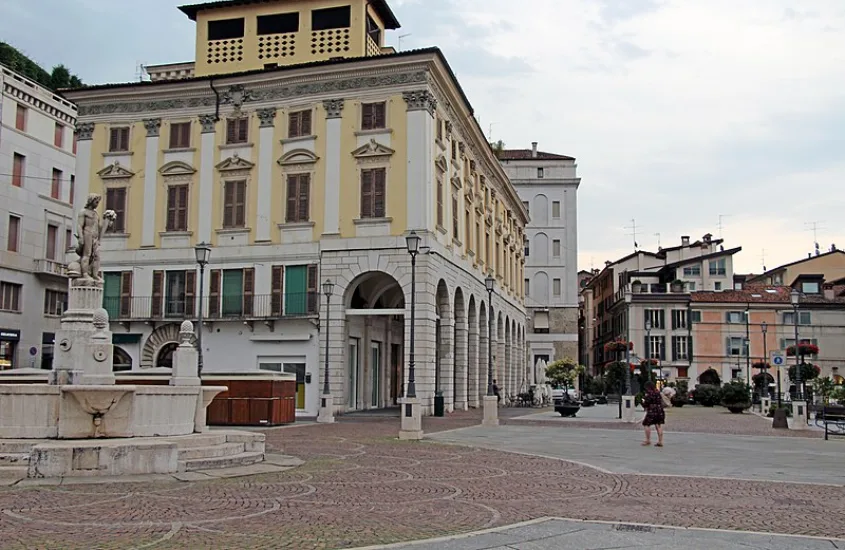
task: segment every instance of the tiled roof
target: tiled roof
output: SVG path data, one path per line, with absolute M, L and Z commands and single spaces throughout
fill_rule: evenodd
M 219 1 L 206 2 L 197 4 L 185 5 L 179 7 L 180 11 L 186 14 L 190 19 L 195 21 L 198 12 L 204 10 L 214 9 L 252 4 L 277 2 L 280 0 L 217 0 Z M 396 29 L 401 26 L 392 11 L 387 4 L 385 0 L 369 0 L 376 12 L 383 21 L 387 29 Z
M 575 160 L 574 157 L 538 151 L 536 157 L 533 156 L 533 149 L 504 149 L 497 152 L 497 157 L 501 160 Z
M 709 291 L 699 291 L 690 293 L 691 302 L 703 303 L 790 303 L 790 299 L 791 287 L 785 286 L 750 285 L 741 290 Z
M 801 259 L 790 263 L 784 264 L 773 269 L 768 270 L 761 274 L 753 277 L 756 279 L 771 275 L 775 273 L 783 270 L 792 266 L 800 264 L 833 254 L 845 254 L 843 250 L 836 249 L 819 255 Z

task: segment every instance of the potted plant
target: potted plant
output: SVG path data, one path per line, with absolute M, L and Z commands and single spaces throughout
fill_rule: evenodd
M 554 404 L 555 411 L 564 417 L 574 417 L 581 408 L 581 404 L 569 396 L 568 390 L 571 385 L 574 389 L 575 380 L 585 371 L 585 367 L 576 363 L 573 359 L 565 358 L 565 359 L 554 361 L 547 366 L 546 371 L 546 376 L 549 382 L 554 386 L 564 388 L 563 397 L 555 399 Z
M 751 406 L 751 403 L 747 386 L 743 383 L 735 379 L 721 387 L 720 396 L 721 404 L 734 414 L 740 414 Z
M 687 403 L 688 397 L 688 385 L 686 381 L 680 381 L 668 384 L 676 390 L 676 394 L 672 397 L 671 401 L 672 407 L 683 407 Z
M 634 280 L 631 284 L 633 293 L 641 293 L 643 288 L 642 282 L 639 280 Z
M 675 293 L 679 293 L 683 292 L 684 288 L 684 283 L 681 279 L 676 279 L 670 283 L 670 288 L 671 292 Z
M 605 344 L 604 349 L 605 353 L 615 353 L 622 352 L 633 349 L 633 343 L 622 339 L 619 339 L 612 341 Z
M 719 402 L 720 390 L 718 386 L 709 384 L 701 384 L 695 387 L 695 401 L 705 407 L 712 407 Z

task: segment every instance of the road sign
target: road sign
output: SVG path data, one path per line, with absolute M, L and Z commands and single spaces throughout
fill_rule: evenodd
M 770 362 L 772 366 L 778 368 L 786 366 L 786 358 L 785 353 L 781 350 L 774 350 L 770 352 Z

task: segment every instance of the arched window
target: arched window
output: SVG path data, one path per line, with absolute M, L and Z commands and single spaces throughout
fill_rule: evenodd
M 118 346 L 114 346 L 113 351 L 113 371 L 128 371 L 132 369 L 132 359 L 127 352 Z
M 156 367 L 172 368 L 173 364 L 173 354 L 178 346 L 177 342 L 172 342 L 166 344 L 159 350 L 155 364 Z

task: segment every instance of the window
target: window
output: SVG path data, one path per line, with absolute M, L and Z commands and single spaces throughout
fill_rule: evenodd
M 275 295 L 280 295 L 284 289 L 284 312 L 285 316 L 312 314 L 316 314 L 319 308 L 317 282 L 317 265 L 294 265 L 275 268 L 273 277 L 276 281 L 273 285 Z M 283 273 L 285 282 L 280 281 Z
M 742 337 L 728 337 L 727 341 L 728 346 L 727 353 L 730 356 L 740 356 L 745 355 L 745 347 L 744 343 L 745 339 Z
M 167 271 L 165 275 L 165 305 L 164 312 L 166 317 L 177 316 L 182 316 L 185 314 L 186 292 L 186 271 Z
M 68 294 L 65 292 L 47 289 L 45 290 L 44 307 L 43 314 L 51 316 L 61 316 L 67 308 Z
M 700 310 L 691 310 L 690 313 L 690 322 L 693 323 L 700 323 L 702 318 Z
M 818 294 L 820 291 L 820 286 L 818 282 L 802 282 L 802 292 L 806 294 Z
M 73 247 L 73 239 L 72 232 L 70 229 L 66 229 L 65 240 L 65 249 L 70 251 Z
M 211 21 L 208 22 L 208 41 L 242 38 L 244 35 L 244 18 L 237 18 L 235 19 L 230 19 Z
M 524 255 L 527 259 L 530 255 L 530 240 L 526 237 L 524 240 Z
M 730 324 L 744 324 L 745 322 L 744 312 L 740 311 L 730 311 L 732 312 L 727 312 L 726 317 L 726 322 Z
M 451 156 L 452 160 L 457 160 L 458 156 L 458 144 L 457 140 L 453 139 L 451 141 Z
M 558 239 L 554 239 L 553 242 L 553 257 L 559 258 L 561 255 L 561 241 Z
M 70 175 L 69 190 L 69 201 L 68 199 L 69 204 L 73 205 L 74 204 L 75 182 L 75 175 Z
M 811 311 L 799 311 L 799 316 L 798 321 L 799 325 L 811 325 Z M 783 313 L 783 325 L 788 326 L 793 326 L 795 322 L 794 312 L 788 311 Z
M 526 278 L 525 280 L 524 278 L 524 292 L 525 296 L 529 296 L 530 294 L 530 280 Z
M 683 269 L 683 276 L 701 276 L 701 264 L 697 264 L 695 265 L 685 266 Z
M 466 209 L 465 212 L 465 244 L 467 250 L 474 250 L 473 244 L 471 240 L 472 225 L 471 220 L 471 215 L 470 210 Z
M 312 131 L 311 127 L 312 119 L 312 113 L 310 109 L 289 113 L 289 126 L 288 137 L 292 138 L 311 135 Z
M 734 284 L 734 290 L 742 290 L 743 288 L 743 283 L 740 281 L 735 281 Z
M 172 149 L 181 149 L 190 147 L 191 122 L 183 122 L 181 123 L 174 123 L 170 124 L 170 136 L 169 147 Z
M 289 13 L 257 16 L 257 35 L 276 34 L 281 34 L 294 32 L 298 32 L 299 28 L 299 12 L 293 12 Z
M 236 181 L 228 181 L 224 183 L 224 201 L 223 224 L 223 228 L 241 228 L 245 227 L 245 203 L 246 183 L 243 179 Z
M 457 240 L 459 236 L 459 217 L 458 213 L 459 209 L 459 203 L 457 194 L 453 193 L 452 196 L 452 238 Z
M 48 225 L 47 230 L 46 251 L 45 255 L 47 259 L 55 261 L 57 258 L 57 251 L 58 227 L 54 225 Z
M 18 104 L 16 110 L 16 129 L 22 131 L 26 131 L 27 113 L 28 110 L 25 106 Z
M 529 202 L 527 201 L 522 201 L 522 203 L 527 213 L 528 212 L 530 214 Z
M 721 291 L 722 289 L 722 283 L 720 282 L 715 282 L 714 285 L 714 290 L 717 291 Z
M 8 222 L 7 245 L 7 250 L 11 252 L 19 252 L 20 226 L 21 218 L 10 214 Z
M 436 137 L 437 141 L 442 142 L 443 138 L 443 121 L 438 118 L 435 120 L 436 130 Z
M 106 209 L 113 210 L 117 214 L 117 218 L 107 231 L 111 233 L 124 233 L 126 225 L 126 188 L 122 187 L 106 188 Z
M 287 196 L 286 219 L 286 223 L 304 222 L 308 222 L 310 217 L 309 199 L 310 197 L 310 174 L 291 174 L 287 176 Z
M 561 280 L 560 278 L 556 278 L 554 279 L 553 280 L 553 295 L 556 296 L 561 296 Z
M 117 127 L 110 129 L 109 152 L 125 152 L 129 150 L 129 143 L 130 127 Z
M 544 168 L 542 167 L 538 167 L 537 170 L 537 178 L 539 179 L 543 179 L 545 174 L 544 173 Z
M 475 235 L 474 248 L 478 257 L 480 262 L 482 252 L 481 229 L 481 223 L 480 219 L 477 219 L 475 227 Z
M 385 207 L 385 190 L 386 168 L 379 168 L 375 169 L 361 170 L 361 218 L 383 218 L 386 216 Z
M 25 161 L 26 157 L 20 154 L 14 153 L 13 156 L 13 164 L 12 185 L 16 187 L 22 187 L 24 176 L 25 178 Z
M 672 329 L 688 328 L 687 317 L 687 310 L 672 310 Z
M 674 336 L 672 339 L 672 348 L 673 360 L 690 360 L 689 338 L 686 336 Z
M 644 309 L 644 321 L 650 322 L 652 329 L 665 329 L 665 311 L 661 309 Z
M 59 148 L 62 148 L 64 144 L 64 126 L 60 123 L 55 123 L 54 136 L 54 145 Z
M 248 126 L 249 118 L 236 118 L 227 120 L 227 137 L 226 135 L 227 144 L 231 144 L 246 143 L 248 140 Z
M 649 354 L 649 358 L 662 360 L 665 359 L 665 347 L 664 336 L 649 336 L 647 340 Z
M 20 300 L 22 289 L 22 285 L 8 282 L 0 282 L 0 310 L 12 312 L 20 312 Z
M 385 111 L 386 105 L 383 101 L 378 103 L 366 103 L 362 104 L 362 113 L 361 130 L 385 129 L 386 123 Z
M 318 31 L 322 30 L 342 28 L 346 28 L 350 27 L 351 10 L 350 6 L 344 6 L 329 8 L 312 10 L 311 14 L 312 20 L 312 30 Z
M 781 340 L 781 349 L 785 349 L 789 347 L 794 346 L 795 340 L 794 338 L 785 338 Z M 818 338 L 799 338 L 799 342 L 802 344 L 810 344 L 818 346 Z
M 692 281 L 686 281 L 685 283 L 688 292 L 691 292 L 696 290 L 696 282 Z
M 709 275 L 726 275 L 726 258 L 721 258 L 717 260 L 711 260 L 709 263 Z
M 61 199 L 61 187 L 62 171 L 54 168 L 52 171 L 51 194 L 51 198 L 59 200 Z
M 438 178 L 437 185 L 437 205 L 436 218 L 437 226 L 443 227 L 444 221 L 444 183 L 442 178 Z
M 167 206 L 166 231 L 170 232 L 179 231 L 187 231 L 188 219 L 187 221 L 188 209 L 189 186 L 186 184 L 181 185 L 173 185 L 168 187 Z
M 561 205 L 560 201 L 553 201 L 552 204 L 552 217 L 558 219 L 561 217 L 560 209 Z
M 110 319 L 117 319 L 130 317 L 132 308 L 132 287 L 133 271 L 125 271 L 121 272 L 108 272 L 104 273 L 103 299 L 103 307 L 108 311 Z M 156 288 L 156 271 L 153 274 L 153 293 L 155 296 Z M 158 314 L 156 301 L 153 301 L 153 309 L 152 313 Z
M 366 18 L 367 28 L 367 33 L 370 39 L 377 45 L 381 45 L 381 38 L 382 30 L 368 13 Z

